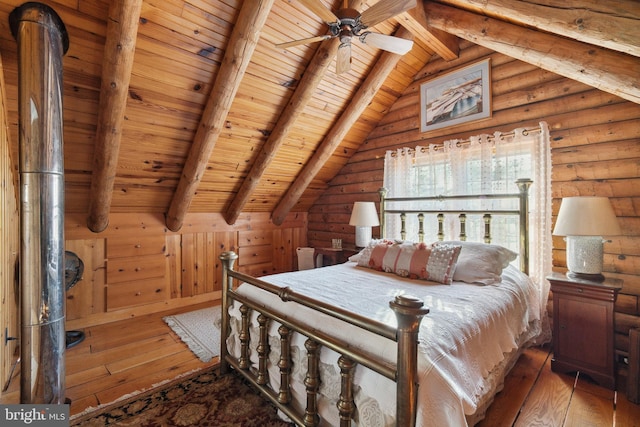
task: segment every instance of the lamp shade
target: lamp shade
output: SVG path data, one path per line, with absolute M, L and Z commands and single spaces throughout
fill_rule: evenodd
M 349 225 L 356 226 L 364 226 L 371 227 L 379 225 L 379 220 L 374 202 L 355 202 L 354 204 L 352 213 L 350 218 Z
M 566 236 L 605 236 L 620 235 L 621 231 L 616 217 L 608 197 L 569 197 L 562 200 L 561 205 L 553 232 L 553 235 Z

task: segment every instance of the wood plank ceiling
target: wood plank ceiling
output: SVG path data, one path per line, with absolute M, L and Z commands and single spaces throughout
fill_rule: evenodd
M 434 54 L 449 60 L 456 59 L 461 38 L 636 102 L 640 102 L 640 3 L 632 0 L 578 0 L 565 7 L 565 1 L 449 0 L 418 2 L 418 7 L 374 26 L 375 31 L 414 40 L 414 48 L 404 57 L 354 43 L 351 72 L 335 74 L 336 39 L 285 49 L 274 44 L 325 34 L 327 26 L 299 0 L 63 0 L 43 2 L 58 12 L 69 32 L 70 48 L 64 59 L 64 121 L 66 211 L 87 213 L 89 228 L 97 232 L 106 228 L 110 212 L 165 212 L 168 229 L 179 230 L 187 212 L 220 212 L 232 224 L 241 212 L 271 212 L 275 223 L 282 221 L 289 211 L 306 211 L 410 84 L 430 77 L 421 70 Z M 0 4 L 0 44 L 13 152 L 17 152 L 17 72 L 16 43 L 9 31 L 8 14 L 23 1 L 3 0 Z M 364 11 L 377 1 L 352 0 L 351 7 Z M 337 10 L 343 0 L 320 0 L 328 9 Z

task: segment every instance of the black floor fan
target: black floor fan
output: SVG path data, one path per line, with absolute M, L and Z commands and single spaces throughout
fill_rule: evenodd
M 82 279 L 84 268 L 84 263 L 76 254 L 70 251 L 65 251 L 65 291 L 69 291 L 76 283 Z M 66 331 L 66 349 L 70 348 L 80 343 L 85 339 L 85 335 L 83 331 L 75 330 L 70 331 Z

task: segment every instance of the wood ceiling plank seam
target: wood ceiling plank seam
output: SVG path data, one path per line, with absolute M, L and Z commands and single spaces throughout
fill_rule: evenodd
M 164 84 L 162 82 L 151 80 L 145 80 L 144 76 L 138 74 L 132 73 L 130 87 L 131 85 L 133 91 L 141 91 L 142 93 L 153 94 L 166 94 L 170 93 L 177 100 L 198 106 L 198 104 L 201 108 L 207 97 L 207 93 L 208 85 L 200 85 L 200 81 L 194 84 L 190 87 L 180 87 Z
M 239 7 L 233 7 L 223 2 L 203 3 L 196 5 L 196 2 L 184 2 L 184 7 L 181 16 L 193 22 L 201 21 L 205 23 L 215 24 L 217 25 L 221 23 L 231 23 L 230 28 L 237 20 L 239 11 Z M 211 10 L 212 3 L 216 6 L 216 10 Z
M 239 91 L 246 92 L 253 94 L 253 97 L 261 97 L 259 96 L 269 97 L 273 96 L 280 97 L 292 91 L 292 89 L 283 85 L 272 82 L 268 82 L 262 79 L 261 76 L 249 73 L 246 73 L 242 83 L 240 86 Z M 278 99 L 277 103 L 281 103 L 282 101 Z M 264 91 L 264 94 L 260 93 Z
M 279 10 L 274 7 L 271 12 L 270 18 L 265 27 L 274 29 L 277 35 L 269 34 L 269 37 L 275 37 L 281 42 L 287 42 L 298 39 L 302 39 L 312 37 L 316 35 L 329 34 L 328 26 L 317 20 L 315 16 L 303 14 L 299 11 Z M 291 6 L 293 3 L 289 3 Z
M 164 110 L 171 110 L 184 111 L 193 114 L 201 114 L 202 110 L 202 104 L 196 100 L 184 100 L 177 97 L 173 97 L 170 93 L 154 91 L 141 88 L 134 85 L 130 85 L 135 95 L 130 95 L 128 103 L 132 108 L 137 104 L 140 108 L 147 106 Z
M 218 26 L 209 25 L 203 26 L 184 19 L 178 16 L 170 15 L 160 12 L 154 7 L 145 2 L 142 13 L 141 34 L 159 32 L 162 28 L 162 32 L 169 34 L 176 33 L 188 39 L 192 39 L 200 42 L 204 44 L 210 44 L 218 46 L 226 46 L 230 31 L 230 25 Z
M 212 61 L 199 55 L 184 51 L 171 52 L 167 52 L 167 55 L 159 55 L 152 50 L 140 49 L 136 49 L 136 65 L 135 69 L 143 68 L 156 69 L 158 76 L 151 75 L 146 77 L 156 80 L 170 82 L 174 80 L 170 78 L 172 72 L 176 73 L 174 79 L 179 81 L 189 78 L 199 81 L 209 82 L 213 72 L 219 68 L 220 62 Z
M 284 75 L 278 79 L 281 81 L 287 77 L 284 77 L 303 73 L 302 72 L 300 59 L 296 58 L 292 58 L 286 55 L 282 55 L 278 52 L 272 49 L 264 49 L 256 48 L 252 62 L 252 68 L 255 68 L 254 74 L 260 77 L 259 69 L 262 67 L 272 70 L 277 75 Z M 309 61 L 304 61 L 305 63 Z
M 174 58 L 177 51 L 182 56 L 198 60 L 195 62 L 202 62 L 201 69 L 212 63 L 219 64 L 223 58 L 224 50 L 224 44 L 215 40 L 198 40 L 197 42 L 192 38 L 187 38 L 170 34 L 174 41 L 170 46 L 164 41 L 169 35 L 156 32 L 152 34 L 140 31 L 138 35 L 137 50 L 145 50 L 151 54 L 168 58 Z M 193 66 L 189 61 L 185 64 Z
M 128 119 L 132 120 L 134 115 L 149 114 L 149 111 L 156 112 L 162 116 L 167 116 L 174 120 L 183 118 L 189 122 L 198 120 L 201 114 L 201 111 L 196 104 L 192 104 L 192 107 L 174 103 L 170 105 L 167 101 L 157 100 L 153 103 L 150 98 L 140 96 L 138 91 L 134 97 L 130 96 L 127 102 L 127 113 Z
M 149 106 L 145 106 L 145 108 L 139 108 L 135 105 L 129 105 L 126 114 L 126 121 L 134 123 L 148 123 L 157 126 L 166 127 L 195 129 L 199 120 L 200 115 L 198 114 L 187 113 L 179 110 L 169 110 L 156 108 L 153 115 L 149 115 L 148 112 Z
M 184 126 L 177 128 L 172 128 L 165 126 L 160 126 L 156 124 L 139 121 L 141 122 L 131 123 L 131 126 L 135 127 L 140 133 L 150 135 L 161 137 L 166 137 L 181 141 L 188 146 L 190 144 L 195 133 L 195 129 L 185 129 Z M 129 142 L 129 137 L 125 133 L 123 142 Z M 126 128 L 128 133 L 127 124 L 125 124 L 125 130 Z M 131 142 L 135 145 L 135 139 Z

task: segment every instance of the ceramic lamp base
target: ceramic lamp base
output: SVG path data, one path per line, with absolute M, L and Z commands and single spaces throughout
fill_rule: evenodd
M 372 238 L 372 227 L 366 226 L 355 226 L 355 243 L 356 247 L 362 248 L 368 246 Z
M 566 236 L 567 248 L 567 266 L 569 270 L 566 276 L 596 281 L 605 279 L 602 275 L 603 263 L 603 244 L 605 241 L 599 236 Z

